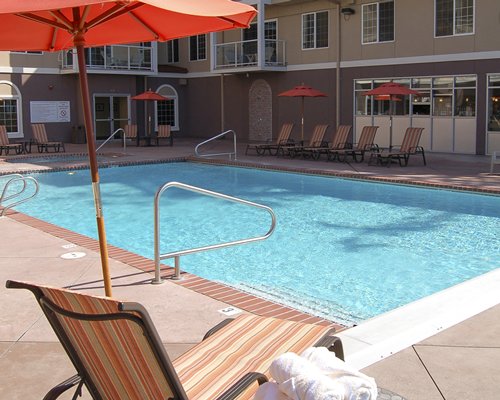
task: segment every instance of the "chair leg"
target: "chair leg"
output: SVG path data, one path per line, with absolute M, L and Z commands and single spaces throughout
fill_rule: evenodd
M 425 153 L 423 147 L 421 147 L 421 151 L 423 159 L 424 164 L 426 167 L 426 162 Z

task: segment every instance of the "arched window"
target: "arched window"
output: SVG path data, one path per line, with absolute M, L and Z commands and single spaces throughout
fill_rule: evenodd
M 9 138 L 23 138 L 22 119 L 22 104 L 20 92 L 18 88 L 13 83 L 8 81 L 0 80 L 0 125 L 4 125 L 6 127 Z
M 178 100 L 178 96 L 176 90 L 172 86 L 168 85 L 163 85 L 158 88 L 157 93 L 158 93 L 168 98 L 170 100 L 160 101 L 156 101 L 156 120 L 159 125 L 170 125 L 172 130 L 177 131 L 179 130 L 179 123 Z

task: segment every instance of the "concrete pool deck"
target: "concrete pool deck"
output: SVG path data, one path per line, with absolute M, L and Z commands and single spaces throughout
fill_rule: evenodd
M 500 308 L 499 273 L 495 271 L 435 297 L 387 314 L 341 332 L 346 349 L 346 359 L 374 377 L 379 385 L 399 393 L 409 399 L 455 399 L 469 397 L 488 399 L 498 398 L 500 391 Z M 14 399 L 39 399 L 51 387 L 73 373 L 72 367 L 30 293 L 5 289 L 1 284 L 0 366 L 4 372 L 0 378 L 0 397 Z M 0 227 L 4 240 L 0 241 L 0 275 L 2 283 L 9 279 L 26 280 L 58 286 L 69 286 L 92 293 L 103 294 L 99 256 L 92 247 L 76 244 L 72 238 L 53 235 L 10 216 L 0 219 Z M 110 255 L 115 298 L 142 302 L 149 310 L 170 355 L 174 358 L 199 341 L 206 330 L 226 317 L 221 311 L 233 304 L 231 296 L 225 302 L 202 294 L 197 290 L 170 282 L 159 285 L 150 285 L 151 273 L 132 266 L 124 259 L 120 261 Z M 244 146 L 240 146 L 239 164 L 251 163 L 303 171 L 320 171 L 352 177 L 422 183 L 446 187 L 459 187 L 500 194 L 500 175 L 489 175 L 490 157 L 429 154 L 426 168 L 418 157 L 411 158 L 409 167 L 394 166 L 390 168 L 355 164 L 259 156 L 244 156 Z M 172 147 L 128 147 L 125 154 L 118 145 L 113 144 L 102 150 L 102 159 L 111 163 L 151 162 L 156 160 L 192 156 L 196 141 L 178 141 Z M 64 167 L 82 162 L 68 159 L 61 162 L 33 164 L 27 156 L 24 162 L 4 162 L 14 156 L 7 156 L 0 159 L 0 173 L 21 172 Z M 86 152 L 84 145 L 67 145 L 67 154 Z M 62 259 L 61 254 L 85 252 L 85 257 Z M 40 157 L 36 152 L 30 156 Z M 217 146 L 225 146 L 224 141 Z

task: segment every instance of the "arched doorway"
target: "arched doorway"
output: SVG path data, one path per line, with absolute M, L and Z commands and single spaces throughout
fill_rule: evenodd
M 249 92 L 249 141 L 265 141 L 272 138 L 272 92 L 268 83 L 262 79 L 258 79 L 253 82 Z

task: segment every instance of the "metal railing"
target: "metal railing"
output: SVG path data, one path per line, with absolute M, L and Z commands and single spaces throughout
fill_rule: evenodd
M 37 194 L 39 190 L 39 186 L 38 182 L 35 178 L 31 177 L 25 177 L 20 174 L 10 174 L 6 175 L 0 176 L 0 179 L 8 178 L 9 180 L 6 182 L 4 187 L 0 196 L 0 207 L 4 207 L 0 211 L 0 217 L 4 216 L 7 210 L 15 206 L 23 203 L 31 199 Z M 25 197 L 4 206 L 4 202 L 14 199 L 22 195 L 26 190 L 28 186 L 28 182 L 33 182 L 35 188 L 33 193 L 29 196 Z M 18 181 L 22 181 L 22 188 L 18 191 L 14 193 L 7 196 L 8 189 L 10 185 Z
M 154 70 L 153 65 L 153 47 L 149 46 L 131 45 L 111 45 L 94 47 L 85 49 L 86 66 L 90 70 L 118 70 L 141 71 L 150 72 Z M 61 51 L 61 65 L 62 69 L 71 69 L 75 68 L 77 64 L 76 57 L 76 51 L 73 49 Z
M 158 284 L 162 282 L 160 274 L 160 261 L 165 259 L 174 258 L 174 262 L 175 274 L 173 279 L 180 279 L 180 256 L 237 245 L 255 242 L 267 239 L 274 231 L 276 224 L 276 217 L 274 212 L 270 207 L 235 197 L 193 186 L 177 182 L 168 182 L 161 186 L 156 193 L 154 200 L 154 248 L 155 270 L 155 277 L 152 283 Z M 160 254 L 160 250 L 159 246 L 160 240 L 160 216 L 159 203 L 162 193 L 172 187 L 174 187 L 233 202 L 238 203 L 265 210 L 271 215 L 271 225 L 267 233 L 261 236 L 222 243 L 195 248 L 177 251 L 164 254 Z
M 126 150 L 126 141 L 125 132 L 123 128 L 119 128 L 113 132 L 96 150 L 96 152 L 98 151 L 107 143 L 119 132 L 121 131 L 123 135 L 122 134 L 123 142 L 123 147 L 124 153 Z
M 268 39 L 264 40 L 264 48 L 262 54 L 263 60 L 259 60 L 258 39 L 249 40 L 234 42 L 215 44 L 215 69 L 255 67 L 259 65 L 263 65 L 263 67 L 282 67 L 286 66 L 286 42 L 282 40 Z
M 199 157 L 210 157 L 215 156 L 228 155 L 230 160 L 237 160 L 237 142 L 236 135 L 235 131 L 231 130 L 226 131 L 221 133 L 217 135 L 198 144 L 195 148 L 195 155 Z M 220 138 L 228 134 L 229 133 L 233 133 L 233 151 L 231 152 L 216 153 L 202 154 L 199 153 L 199 149 L 201 146 Z M 233 158 L 230 157 L 233 156 Z

